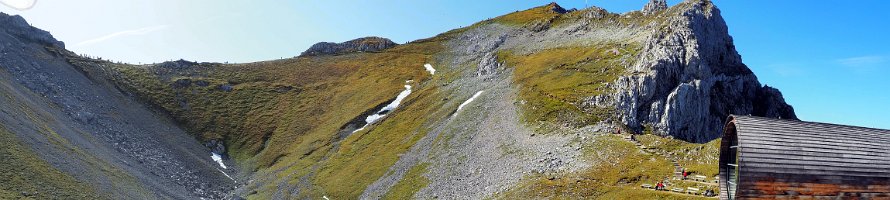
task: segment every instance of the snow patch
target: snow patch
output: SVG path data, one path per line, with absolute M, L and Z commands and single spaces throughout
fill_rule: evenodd
M 402 101 L 409 95 L 411 94 L 412 90 L 412 85 L 404 85 L 405 89 L 397 95 L 396 99 L 391 102 L 380 110 L 373 114 L 369 116 L 365 119 L 366 124 L 360 128 L 353 131 L 353 133 L 357 132 L 362 130 L 369 125 L 376 122 L 385 116 L 390 112 L 399 106 Z M 412 82 L 412 79 L 405 82 L 408 83 Z
M 219 169 L 216 169 L 230 179 L 236 182 L 238 182 L 234 180 L 236 179 L 234 179 L 229 175 L 225 172 Z
M 476 92 L 472 97 L 471 97 L 467 100 L 461 104 L 459 106 L 457 110 L 458 111 L 459 111 L 468 104 L 473 101 L 474 101 L 474 99 L 481 95 L 484 91 L 484 90 Z
M 327 196 L 324 196 L 322 197 L 326 200 L 330 200 Z
M 219 164 L 223 169 L 227 169 L 227 168 L 223 162 L 222 157 L 218 154 L 214 152 L 212 152 L 211 158 Z
M 426 70 L 430 72 L 431 75 L 434 75 L 436 70 L 435 70 L 431 64 L 425 64 L 424 66 Z

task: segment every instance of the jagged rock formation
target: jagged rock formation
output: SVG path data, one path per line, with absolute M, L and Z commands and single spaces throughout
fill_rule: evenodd
M 776 118 L 797 119 L 793 109 L 786 103 L 778 90 L 760 84 L 754 74 L 742 63 L 740 55 L 736 52 L 719 9 L 703 3 L 690 3 L 680 16 L 671 16 L 665 26 L 653 30 L 645 41 L 640 60 L 628 68 L 632 75 L 619 78 L 612 86 L 617 92 L 608 95 L 607 102 L 593 102 L 600 105 L 604 103 L 614 105 L 620 114 L 620 122 L 639 132 L 647 125 L 651 125 L 656 132 L 667 134 L 690 141 L 703 142 L 720 137 L 725 118 L 730 114 L 752 115 Z M 654 1 L 647 5 L 647 11 Z
M 644 15 L 648 15 L 653 14 L 660 11 L 665 10 L 668 8 L 666 1 L 667 0 L 651 0 L 643 7 L 642 11 Z
M 550 7 L 550 10 L 556 13 L 563 14 L 567 13 L 571 11 L 575 11 L 577 9 L 573 9 L 567 10 L 554 2 L 550 2 L 552 3 L 548 4 L 548 7 Z
M 303 52 L 300 56 L 334 55 L 356 52 L 370 52 L 379 51 L 393 47 L 398 44 L 386 38 L 376 37 L 365 37 L 347 41 L 342 43 L 322 42 L 314 44 L 310 48 Z
M 55 46 L 60 48 L 64 48 L 65 46 L 63 42 L 57 40 L 48 32 L 35 27 L 30 26 L 30 25 L 25 19 L 18 15 L 11 16 L 4 13 L 0 15 L 0 28 L 6 31 L 6 33 L 17 37 L 26 40 L 49 46 Z

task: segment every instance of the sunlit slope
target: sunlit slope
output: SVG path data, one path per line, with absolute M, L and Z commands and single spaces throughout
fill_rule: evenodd
M 69 61 L 94 78 L 110 80 L 123 91 L 171 117 L 201 142 L 224 144 L 223 152 L 245 169 L 236 177 L 246 183 L 235 191 L 237 195 L 252 199 L 310 198 L 350 199 L 363 198 L 536 198 L 567 197 L 630 198 L 648 196 L 671 198 L 676 195 L 634 189 L 673 173 L 671 160 L 698 172 L 712 177 L 713 158 L 707 156 L 710 146 L 657 137 L 671 134 L 660 123 L 693 114 L 663 108 L 682 90 L 700 82 L 731 80 L 747 94 L 761 89 L 754 76 L 739 62 L 725 68 L 722 63 L 685 68 L 689 62 L 711 62 L 710 58 L 684 57 L 711 43 L 695 41 L 695 37 L 676 39 L 710 27 L 684 23 L 695 17 L 710 17 L 716 11 L 710 1 L 686 1 L 676 6 L 649 12 L 610 13 L 597 7 L 581 10 L 567 10 L 553 4 L 515 12 L 431 37 L 378 51 L 309 56 L 242 64 L 202 63 L 176 61 L 147 65 L 119 64 L 67 54 Z M 618 130 L 653 133 L 640 141 L 676 155 L 667 157 L 641 153 L 633 144 L 605 134 Z M 383 118 L 356 132 L 368 115 L 380 111 L 406 89 L 409 84 L 411 92 Z M 724 106 L 723 99 L 706 99 L 716 95 L 703 92 L 684 94 L 689 102 L 699 98 Z M 702 40 L 717 38 L 724 43 L 725 33 L 700 35 Z M 702 51 L 734 52 L 731 45 Z M 719 133 L 701 132 L 690 139 L 708 138 Z M 695 69 L 714 68 L 713 72 L 696 72 Z M 694 117 L 709 116 L 713 113 L 696 113 Z M 691 107 L 692 112 L 711 108 Z M 683 46 L 669 42 L 690 42 Z M 436 69 L 433 75 L 425 64 Z

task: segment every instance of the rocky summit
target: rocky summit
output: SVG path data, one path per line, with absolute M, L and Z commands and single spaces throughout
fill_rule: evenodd
M 375 36 L 338 43 L 318 43 L 294 58 L 235 64 L 179 60 L 142 65 L 112 62 L 71 52 L 48 32 L 32 27 L 19 16 L 0 15 L 0 142 L 0 174 L 0 199 L 412 199 L 655 199 L 706 198 L 641 188 L 683 172 L 678 169 L 709 178 L 717 175 L 717 149 L 724 122 L 729 114 L 795 119 L 794 109 L 784 101 L 780 90 L 761 84 L 737 52 L 719 9 L 708 0 L 688 0 L 669 6 L 664 0 L 651 0 L 638 11 L 615 13 L 597 7 L 567 10 L 554 3 L 504 15 L 403 45 Z M 676 180 L 673 187 L 690 187 L 698 183 Z M 701 190 L 716 190 L 712 184 L 699 184 Z
M 797 119 L 792 107 L 785 103 L 781 94 L 778 90 L 760 84 L 754 74 L 742 62 L 741 57 L 736 51 L 724 21 L 720 15 L 720 10 L 715 8 L 705 8 L 708 4 L 689 4 L 687 10 L 681 12 L 679 16 L 670 16 L 658 15 L 657 11 L 666 9 L 664 1 L 652 0 L 644 9 L 645 14 L 668 18 L 663 26 L 656 27 L 641 41 L 642 49 L 637 61 L 628 66 L 629 74 L 621 77 L 609 85 L 616 92 L 595 97 L 586 103 L 604 107 L 615 107 L 619 113 L 620 122 L 632 129 L 640 131 L 648 125 L 656 131 L 689 141 L 700 142 L 709 141 L 719 137 L 727 115 L 732 114 L 752 115 L 788 119 Z
M 383 50 L 398 45 L 398 44 L 388 39 L 379 37 L 364 37 L 340 43 L 324 42 L 320 42 L 313 45 L 307 50 L 300 54 L 300 56 L 332 55 L 349 53 L 360 52 L 374 52 Z

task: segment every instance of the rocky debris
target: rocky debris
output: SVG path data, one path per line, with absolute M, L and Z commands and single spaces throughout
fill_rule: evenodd
M 210 151 L 212 152 L 221 155 L 225 156 L 226 154 L 226 149 L 223 141 L 219 139 L 211 139 L 204 143 L 204 146 L 212 150 Z
M 324 42 L 316 43 L 299 56 L 335 55 L 358 52 L 372 52 L 381 51 L 398 45 L 398 44 L 386 38 L 376 37 L 364 37 L 341 43 Z
M 0 14 L 0 77 L 0 84 L 5 93 L 14 94 L 8 98 L 21 103 L 17 109 L 22 109 L 33 114 L 0 115 L 3 127 L 16 134 L 39 155 L 57 168 L 83 182 L 96 186 L 97 192 L 105 194 L 114 199 L 141 199 L 148 198 L 171 199 L 223 199 L 232 188 L 231 180 L 218 173 L 207 155 L 208 150 L 170 120 L 166 120 L 122 93 L 102 77 L 99 67 L 73 66 L 65 56 L 77 56 L 63 49 L 63 45 L 46 32 L 29 26 L 21 17 Z M 0 110 L 10 106 L 0 103 Z M 53 140 L 59 143 L 48 142 Z
M 641 12 L 645 15 L 650 15 L 667 9 L 668 7 L 666 1 L 667 0 L 651 0 L 646 4 L 645 4 Z
M 796 118 L 791 106 L 786 104 L 779 91 L 761 85 L 754 74 L 744 65 L 735 49 L 719 10 L 712 6 L 706 8 L 706 2 L 691 1 L 678 5 L 685 7 L 680 16 L 670 18 L 666 27 L 652 30 L 644 43 L 644 47 L 638 61 L 628 68 L 631 75 L 621 77 L 610 86 L 618 92 L 597 97 L 593 97 L 586 103 L 606 107 L 615 107 L 619 113 L 621 122 L 636 131 L 642 131 L 645 125 L 652 125 L 656 132 L 671 135 L 680 139 L 696 142 L 705 142 L 719 137 L 726 117 L 730 114 L 751 114 L 768 117 L 792 119 Z
M 179 79 L 170 84 L 172 88 L 186 88 L 190 86 L 191 86 L 192 82 L 191 79 L 185 78 L 181 79 Z
M 210 85 L 210 82 L 203 80 L 198 80 L 194 81 L 194 84 L 200 87 L 206 87 Z
M 235 89 L 234 88 L 231 84 L 224 84 L 220 85 L 216 88 L 219 90 L 227 92 L 230 92 Z
M 423 188 L 413 196 L 419 199 L 483 199 L 499 192 L 505 191 L 528 175 L 536 173 L 554 175 L 562 171 L 572 171 L 587 167 L 577 159 L 581 154 L 578 148 L 568 144 L 577 137 L 558 134 L 539 136 L 531 136 L 534 132 L 520 123 L 518 106 L 514 103 L 516 91 L 510 83 L 511 70 L 488 77 L 476 77 L 473 71 L 465 71 L 462 80 L 446 87 L 462 90 L 459 98 L 452 98 L 455 104 L 463 102 L 477 91 L 486 90 L 485 95 L 480 95 L 468 104 L 474 109 L 465 108 L 460 113 L 438 123 L 406 153 L 400 156 L 399 161 L 383 176 L 365 190 L 360 199 L 378 199 L 400 180 L 411 167 L 426 162 L 428 172 L 422 175 L 430 181 L 427 187 Z M 442 140 L 436 138 L 450 138 Z
M 11 16 L 5 13 L 0 13 L 0 29 L 2 29 L 7 33 L 15 36 L 18 38 L 25 39 L 34 42 L 49 46 L 53 46 L 61 48 L 65 47 L 64 43 L 55 39 L 49 32 L 40 29 L 32 26 L 22 17 L 18 15 L 13 15 Z
M 476 72 L 476 76 L 483 76 L 490 75 L 496 73 L 498 69 L 502 67 L 503 63 L 498 61 L 497 55 L 493 53 L 486 53 L 486 54 L 481 60 L 478 65 L 478 68 Z

